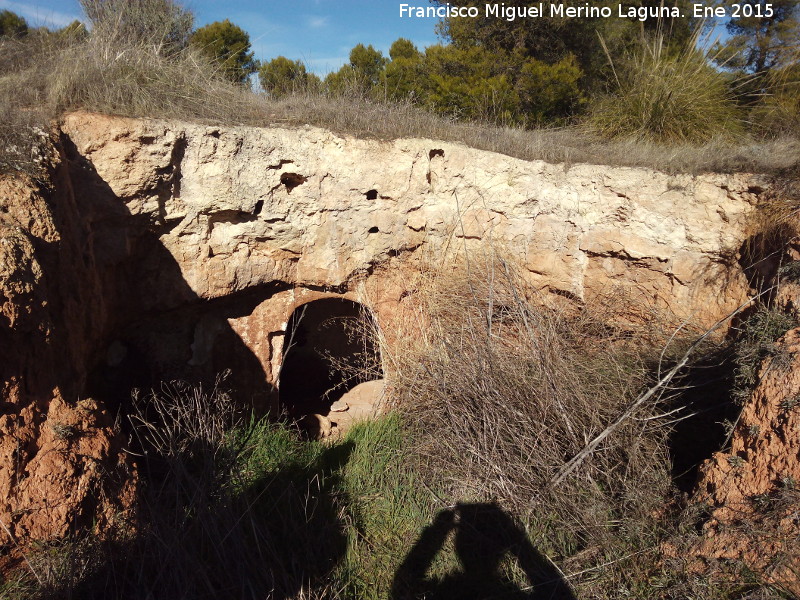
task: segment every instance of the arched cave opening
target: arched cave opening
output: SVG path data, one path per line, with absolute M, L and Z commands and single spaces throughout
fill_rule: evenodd
M 328 298 L 310 302 L 295 309 L 289 320 L 283 344 L 283 359 L 278 384 L 281 407 L 293 418 L 311 414 L 327 415 L 333 403 L 358 384 L 383 377 L 380 351 L 375 337 L 376 325 L 374 317 L 368 308 L 356 302 L 338 298 Z

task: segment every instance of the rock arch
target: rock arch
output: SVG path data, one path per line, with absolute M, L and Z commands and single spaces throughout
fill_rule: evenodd
M 296 307 L 288 321 L 283 343 L 281 367 L 278 376 L 278 389 L 280 405 L 290 416 L 299 417 L 310 414 L 328 415 L 333 403 L 359 384 L 383 377 L 380 350 L 375 336 L 377 324 L 371 310 L 358 302 L 342 298 L 321 298 Z

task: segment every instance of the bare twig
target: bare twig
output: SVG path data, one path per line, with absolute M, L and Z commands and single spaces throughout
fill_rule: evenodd
M 703 343 L 719 328 L 750 305 L 767 291 L 750 298 L 726 316 L 719 320 L 701 335 L 688 349 L 677 363 L 651 387 L 641 394 L 608 426 L 581 450 L 562 466 L 549 482 L 551 487 L 557 486 L 589 456 L 596 450 L 600 443 L 615 431 L 647 402 L 661 393 L 669 383 L 687 364 L 697 348 Z

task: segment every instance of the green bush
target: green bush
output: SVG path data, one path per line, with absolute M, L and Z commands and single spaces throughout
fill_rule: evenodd
M 0 13 L 0 37 L 5 36 L 20 36 L 25 35 L 28 31 L 27 23 L 24 18 L 8 10 L 2 10 Z
M 408 39 L 400 38 L 392 44 L 390 51 L 390 60 L 386 68 L 386 88 L 388 97 L 395 100 L 418 99 L 424 94 L 425 84 L 425 73 L 423 61 L 423 55 Z
M 227 78 L 235 83 L 244 83 L 249 75 L 256 72 L 258 66 L 250 49 L 249 35 L 241 28 L 227 20 L 212 23 L 196 30 L 190 38 L 190 43 L 220 66 L 221 70 Z
M 436 45 L 426 49 L 424 66 L 428 81 L 428 88 L 422 102 L 426 107 L 439 113 L 458 119 L 508 124 L 514 123 L 519 108 L 519 97 L 510 79 L 506 74 L 495 72 L 496 56 L 481 47 L 471 47 L 461 48 L 451 45 L 446 46 Z
M 282 56 L 276 58 L 262 64 L 258 70 L 258 74 L 261 87 L 273 98 L 281 98 L 294 93 L 310 92 L 319 91 L 321 84 L 320 80 L 314 73 L 308 73 L 304 64 L 300 60 L 294 61 Z
M 586 102 L 579 85 L 583 74 L 574 56 L 570 55 L 551 65 L 535 59 L 530 59 L 522 65 L 516 84 L 521 104 L 520 110 L 528 125 L 537 125 L 566 120 L 569 116 L 575 114 Z
M 324 80 L 327 90 L 335 95 L 344 95 L 360 97 L 368 97 L 374 95 L 380 96 L 385 76 L 385 68 L 388 61 L 381 53 L 370 45 L 357 44 L 351 51 L 349 57 L 349 62 L 341 67 L 338 71 L 330 73 Z
M 615 66 L 616 90 L 596 103 L 588 120 L 589 127 L 607 138 L 627 137 L 664 143 L 704 143 L 715 137 L 734 137 L 742 132 L 742 116 L 735 100 L 734 84 L 724 72 L 719 71 L 710 65 L 706 53 L 696 47 L 696 35 L 681 52 L 667 53 L 663 38 L 659 37 L 643 45 L 635 55 Z

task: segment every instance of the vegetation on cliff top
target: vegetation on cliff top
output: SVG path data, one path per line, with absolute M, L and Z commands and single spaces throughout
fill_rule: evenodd
M 618 19 L 561 21 L 544 19 L 531 31 L 521 27 L 522 21 L 450 19 L 440 25 L 446 42 L 421 51 L 407 40 L 396 40 L 387 58 L 370 46 L 355 45 L 348 64 L 322 81 L 296 61 L 278 57 L 259 65 L 254 61 L 246 33 L 228 20 L 193 30 L 191 13 L 170 0 L 131 3 L 114 0 L 83 0 L 91 31 L 77 23 L 58 31 L 24 29 L 24 22 L 5 14 L 0 47 L 0 168 L 30 170 L 36 131 L 67 110 L 84 109 L 130 116 L 199 119 L 235 125 L 314 124 L 343 133 L 381 138 L 434 137 L 523 158 L 567 163 L 582 162 L 643 166 L 676 171 L 776 171 L 796 163 L 800 154 L 796 48 L 784 43 L 765 58 L 766 71 L 755 73 L 752 59 L 729 59 L 736 68 L 714 69 L 690 32 L 694 25 L 687 20 L 664 23 L 652 32 Z M 749 56 L 753 34 L 744 28 L 732 38 L 738 45 L 715 50 L 711 58 Z M 796 14 L 787 11 L 768 29 L 756 34 L 783 40 L 795 30 Z M 260 92 L 242 84 L 258 68 Z M 605 29 L 614 22 L 622 29 Z

